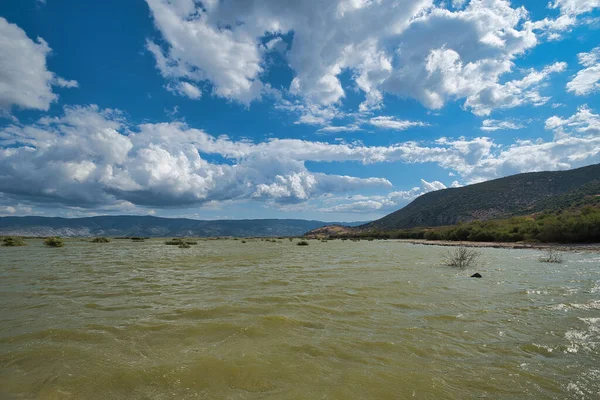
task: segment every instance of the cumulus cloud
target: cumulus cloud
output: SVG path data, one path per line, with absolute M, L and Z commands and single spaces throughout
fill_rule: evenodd
M 163 76 L 176 80 L 183 79 L 199 82 L 208 81 L 213 84 L 213 93 L 218 96 L 236 100 L 247 103 L 260 96 L 262 84 L 258 78 L 263 69 L 260 50 L 254 37 L 249 33 L 242 30 L 232 30 L 218 27 L 218 21 L 211 21 L 211 15 L 207 12 L 202 12 L 192 0 L 168 2 L 164 0 L 147 0 L 156 25 L 168 45 L 165 50 L 152 41 L 147 41 L 147 48 L 155 57 L 158 68 Z
M 303 201 L 329 193 L 345 193 L 367 188 L 390 187 L 390 182 L 383 178 L 360 178 L 309 172 L 303 163 L 307 159 L 313 159 L 318 148 L 328 145 L 315 143 L 313 147 L 294 155 L 294 144 L 299 148 L 302 141 L 275 140 L 256 144 L 243 141 L 235 142 L 223 136 L 214 137 L 200 130 L 192 129 L 179 122 L 131 126 L 119 111 L 90 106 L 86 107 L 67 107 L 61 117 L 43 118 L 33 125 L 10 125 L 0 130 L 0 169 L 4 172 L 0 177 L 0 192 L 14 197 L 86 207 L 127 202 L 139 205 L 154 205 L 161 206 L 204 203 L 236 199 L 256 199 L 284 203 Z M 201 154 L 218 154 L 232 161 L 223 163 L 208 162 Z
M 18 25 L 9 23 L 5 18 L 0 17 L 0 114 L 9 114 L 13 107 L 27 109 L 48 110 L 51 103 L 57 100 L 58 96 L 53 92 L 52 87 L 57 86 L 67 88 L 73 88 L 78 86 L 78 82 L 71 80 L 66 80 L 57 76 L 46 68 L 46 59 L 51 50 L 47 42 L 40 38 L 32 41 Z
M 581 107 L 575 115 L 563 118 L 556 116 L 546 119 L 546 128 L 556 133 L 553 141 L 518 141 L 508 146 L 498 144 L 488 137 L 464 138 L 440 138 L 433 142 L 401 142 L 386 146 L 366 146 L 360 143 L 333 143 L 292 139 L 274 139 L 256 143 L 245 140 L 235 141 L 225 136 L 216 137 L 180 122 L 149 123 L 138 125 L 129 124 L 123 113 L 116 110 L 88 107 L 66 107 L 63 114 L 57 117 L 45 117 L 30 125 L 14 124 L 0 128 L 0 192 L 16 201 L 49 202 L 72 206 L 92 207 L 122 204 L 149 206 L 171 206 L 252 199 L 277 204 L 291 204 L 344 193 L 359 193 L 364 190 L 391 187 L 390 181 L 380 177 L 361 178 L 312 172 L 307 167 L 306 162 L 405 163 L 433 163 L 459 176 L 462 182 L 470 183 L 527 171 L 566 169 L 600 162 L 600 117 L 587 107 Z M 440 184 L 423 182 L 422 190 L 441 188 Z M 211 161 L 209 155 L 218 155 L 223 161 Z
M 557 0 L 549 2 L 549 7 L 555 9 L 560 9 L 561 14 L 572 15 L 577 15 L 589 12 L 596 8 L 600 7 L 600 0 Z
M 596 47 L 591 51 L 587 53 L 579 53 L 578 55 L 579 63 L 585 68 L 579 71 L 573 79 L 567 83 L 567 90 L 576 94 L 577 95 L 587 95 L 600 90 L 600 47 Z
M 382 213 L 392 212 L 404 206 L 423 194 L 433 191 L 444 189 L 447 187 L 444 184 L 438 181 L 429 182 L 421 178 L 421 186 L 417 186 L 405 191 L 395 191 L 383 196 L 354 196 L 347 198 L 340 198 L 332 199 L 339 203 L 333 206 L 323 208 L 321 211 L 341 213 L 371 213 L 375 212 Z
M 398 130 L 404 130 L 408 129 L 412 127 L 420 127 L 429 126 L 429 124 L 420 121 L 400 120 L 393 117 L 387 116 L 377 116 L 379 117 L 374 117 L 369 120 L 369 124 L 383 129 Z
M 487 119 L 482 122 L 481 130 L 485 131 L 508 130 L 514 130 L 523 129 L 525 126 L 519 122 L 510 120 L 501 120 Z
M 384 93 L 416 99 L 428 108 L 439 109 L 449 101 L 465 100 L 465 107 L 480 115 L 487 115 L 494 109 L 530 104 L 539 105 L 548 100 L 538 92 L 540 84 L 552 73 L 564 70 L 564 64 L 558 63 L 539 71 L 531 70 L 522 79 L 501 83 L 502 76 L 514 71 L 514 60 L 539 43 L 535 31 L 564 30 L 573 24 L 577 13 L 567 10 L 582 10 L 591 7 L 580 1 L 577 7 L 558 0 L 553 4 L 566 14 L 554 21 L 531 21 L 525 7 L 513 7 L 508 0 L 454 1 L 451 10 L 430 0 L 384 0 L 372 1 L 334 0 L 324 3 L 317 0 L 282 2 L 278 0 L 239 0 L 200 2 L 189 0 L 147 0 L 163 43 L 148 41 L 147 48 L 155 56 L 157 67 L 165 78 L 176 81 L 209 82 L 215 95 L 247 103 L 260 98 L 266 90 L 263 78 L 268 69 L 266 54 L 278 48 L 295 75 L 284 92 L 287 99 L 279 108 L 300 113 L 299 123 L 328 125 L 347 92 L 340 79 L 342 73 L 351 72 L 352 87 L 357 89 L 365 96 L 357 111 L 367 113 L 382 108 Z
M 572 136 L 575 135 L 600 136 L 600 117 L 598 114 L 594 114 L 592 111 L 587 105 L 579 106 L 577 113 L 567 118 L 562 118 L 557 116 L 553 116 L 547 119 L 545 123 L 545 128 L 553 131 L 561 136 L 568 135 Z
M 195 85 L 184 81 L 180 81 L 182 82 L 173 83 L 166 85 L 166 89 L 174 93 L 191 99 L 196 100 L 201 98 L 202 94 L 201 90 Z
M 323 127 L 318 130 L 318 132 L 327 133 L 349 132 L 353 132 L 357 131 L 362 130 L 357 124 L 349 124 L 351 125 L 337 126 L 332 125 Z

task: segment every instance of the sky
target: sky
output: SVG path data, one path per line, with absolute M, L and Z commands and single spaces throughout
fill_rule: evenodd
M 203 219 L 296 218 L 335 221 L 372 221 L 402 207 L 423 193 L 531 171 L 571 169 L 600 162 L 600 0 L 445 0 L 89 0 L 8 0 L 0 3 L 0 215 L 32 215 L 74 217 L 110 214 L 149 215 Z

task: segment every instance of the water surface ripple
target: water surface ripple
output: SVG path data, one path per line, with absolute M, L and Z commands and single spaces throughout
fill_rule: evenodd
M 159 239 L 138 243 L 120 240 L 98 245 L 70 239 L 62 249 L 45 249 L 40 240 L 30 240 L 26 248 L 0 248 L 0 398 L 5 399 L 343 399 L 456 398 L 529 399 L 600 398 L 600 254 L 568 253 L 563 264 L 541 264 L 535 250 L 484 249 L 479 270 L 484 279 L 469 279 L 471 273 L 439 265 L 445 248 L 386 241 L 365 242 L 315 241 L 304 247 L 288 242 L 209 240 L 187 249 L 164 245 Z

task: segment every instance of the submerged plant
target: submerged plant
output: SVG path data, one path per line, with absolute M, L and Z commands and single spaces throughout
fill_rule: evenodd
M 188 243 L 184 242 L 183 242 L 177 247 L 182 248 L 189 248 L 191 247 Z
M 551 248 L 547 248 L 549 249 L 546 249 L 543 255 L 539 257 L 539 261 L 545 263 L 561 263 L 563 262 L 563 258 L 562 254 Z
M 10 247 L 26 246 L 27 244 L 22 238 L 16 237 L 5 237 L 3 240 L 3 246 Z
M 307 246 L 310 244 L 305 240 L 301 240 L 303 241 L 300 241 L 296 244 L 299 246 Z
M 464 246 L 460 246 L 447 250 L 444 256 L 444 263 L 449 266 L 456 267 L 463 269 L 475 267 L 481 254 L 480 252 L 472 248 Z
M 63 240 L 59 237 L 48 237 L 44 242 L 44 244 L 48 247 L 62 247 L 65 245 L 64 244 Z

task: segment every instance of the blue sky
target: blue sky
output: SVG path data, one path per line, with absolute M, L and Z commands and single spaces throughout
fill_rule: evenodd
M 224 218 L 301 218 L 334 221 L 371 220 L 400 208 L 422 193 L 529 171 L 569 169 L 600 162 L 600 0 L 505 1 L 359 0 L 306 1 L 179 0 L 91 1 L 21 0 L 0 4 L 0 215 L 81 216 L 103 214 L 143 214 L 211 219 Z

